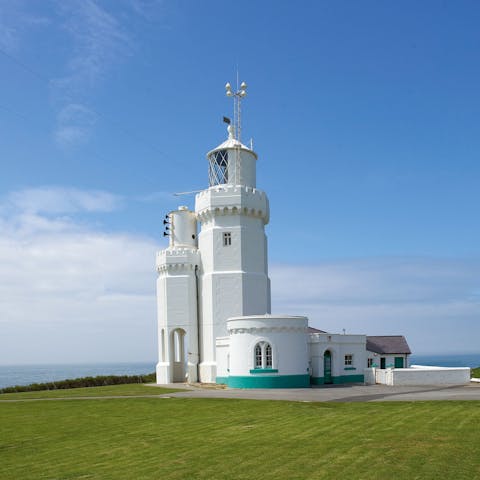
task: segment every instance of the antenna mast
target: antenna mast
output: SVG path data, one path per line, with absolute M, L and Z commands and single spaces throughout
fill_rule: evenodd
M 234 101 L 234 131 L 236 140 L 241 141 L 241 101 L 246 95 L 247 84 L 244 82 L 242 82 L 239 87 L 238 82 L 238 71 L 237 74 L 237 88 L 235 92 L 233 91 L 230 83 L 226 83 L 225 87 L 226 91 L 226 95 L 229 97 L 233 97 Z

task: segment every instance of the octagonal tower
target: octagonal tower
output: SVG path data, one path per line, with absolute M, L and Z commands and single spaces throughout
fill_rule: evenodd
M 227 140 L 207 154 L 209 165 L 209 188 L 197 194 L 195 201 L 195 212 L 200 225 L 200 232 L 198 238 L 198 248 L 201 253 L 199 325 L 200 329 L 201 347 L 200 379 L 204 382 L 216 382 L 215 338 L 227 335 L 227 318 L 232 317 L 270 313 L 270 281 L 268 277 L 267 244 L 265 226 L 269 220 L 269 205 L 267 195 L 256 187 L 256 168 L 257 154 L 234 137 L 234 128 L 229 126 Z

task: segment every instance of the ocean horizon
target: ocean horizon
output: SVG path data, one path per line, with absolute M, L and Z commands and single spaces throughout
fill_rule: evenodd
M 89 376 L 108 375 L 135 375 L 148 374 L 155 371 L 156 361 L 150 362 L 121 362 L 99 363 L 61 364 L 0 365 L 0 388 L 18 385 L 27 385 L 33 383 L 41 383 Z M 480 353 L 476 354 L 424 355 L 410 355 L 410 364 L 455 367 L 467 367 L 474 368 L 480 366 Z
M 110 375 L 139 375 L 151 373 L 155 371 L 156 362 L 120 362 L 102 363 L 57 364 L 5 365 L 0 365 L 0 388 L 18 385 L 28 385 L 32 383 L 42 383 L 89 376 Z

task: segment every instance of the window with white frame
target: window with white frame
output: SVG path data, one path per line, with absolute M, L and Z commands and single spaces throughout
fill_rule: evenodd
M 224 232 L 223 235 L 223 245 L 226 246 L 230 246 L 232 243 L 232 239 L 231 232 Z
M 344 362 L 345 366 L 352 366 L 353 364 L 353 355 L 351 354 L 346 354 L 344 358 L 345 360 Z
M 262 363 L 263 357 L 262 352 L 262 348 L 261 344 L 257 344 L 255 347 L 255 354 L 254 352 L 255 359 L 254 364 L 256 369 L 258 369 L 262 368 Z
M 270 344 L 266 342 L 260 342 L 255 345 L 254 352 L 254 369 L 271 369 L 273 365 L 273 361 L 272 348 Z
M 266 368 L 272 368 L 272 349 L 271 345 L 267 343 L 265 346 L 265 362 Z

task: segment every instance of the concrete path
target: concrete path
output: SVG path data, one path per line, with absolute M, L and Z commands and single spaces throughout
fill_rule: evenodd
M 184 391 L 172 393 L 156 393 L 157 384 L 148 384 L 152 389 L 152 394 L 95 396 L 44 398 L 0 399 L 0 403 L 47 401 L 99 400 L 112 399 L 151 398 L 161 399 L 170 398 L 214 398 L 268 400 L 279 400 L 305 402 L 364 402 L 387 401 L 415 401 L 438 400 L 480 400 L 480 383 L 472 384 L 465 386 L 422 387 L 393 387 L 381 385 L 366 386 L 362 385 L 341 385 L 317 387 L 302 389 L 232 389 L 209 386 L 194 386 L 183 384 L 171 384 L 164 387 L 180 389 Z
M 218 398 L 241 399 L 272 400 L 285 400 L 307 402 L 322 402 L 326 401 L 341 402 L 399 401 L 438 400 L 480 400 L 480 384 L 472 384 L 464 386 L 425 386 L 413 387 L 399 386 L 395 387 L 380 385 L 365 386 L 361 385 L 340 385 L 316 387 L 304 389 L 236 389 L 189 386 L 171 383 L 170 388 L 184 388 L 185 391 L 164 395 L 169 397 L 184 398 Z M 152 385 L 153 390 L 156 385 Z

